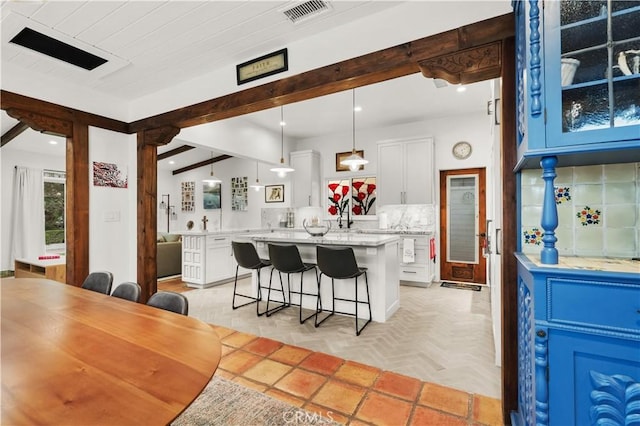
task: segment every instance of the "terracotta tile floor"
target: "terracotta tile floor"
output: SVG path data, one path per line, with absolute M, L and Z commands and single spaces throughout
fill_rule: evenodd
M 503 425 L 500 400 L 421 381 L 417 379 L 317 352 L 219 326 L 212 326 L 221 337 L 223 357 L 215 374 L 311 412 L 320 414 L 337 422 L 350 425 L 388 425 L 392 426 L 411 425 Z

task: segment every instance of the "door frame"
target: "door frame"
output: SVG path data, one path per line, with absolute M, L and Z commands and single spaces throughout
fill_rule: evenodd
M 441 170 L 439 179 L 440 183 L 440 254 L 440 277 L 441 281 L 456 281 L 480 284 L 486 284 L 487 280 L 486 260 L 483 255 L 483 250 L 482 241 L 486 241 L 487 230 L 486 225 L 486 167 L 480 168 L 472 168 L 448 170 Z M 457 268 L 461 273 L 466 273 L 469 269 L 469 263 L 447 262 L 447 256 L 448 247 L 447 240 L 447 224 L 448 220 L 447 209 L 447 177 L 458 175 L 478 175 L 477 190 L 478 196 L 477 239 L 478 243 L 477 250 L 478 261 L 477 266 L 471 266 L 471 278 L 467 278 L 462 276 L 452 277 L 454 268 Z M 452 274 L 447 275 L 448 271 Z

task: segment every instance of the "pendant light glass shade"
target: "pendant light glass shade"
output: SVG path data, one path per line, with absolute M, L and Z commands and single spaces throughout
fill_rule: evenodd
M 212 160 L 211 165 L 210 177 L 203 179 L 203 184 L 206 184 L 210 187 L 214 186 L 214 185 L 222 182 L 222 180 L 214 175 L 213 166 L 213 162 Z M 213 153 L 212 151 L 211 158 L 213 161 Z
M 264 185 L 260 184 L 259 179 L 259 175 L 258 170 L 259 164 L 257 160 L 256 163 L 256 179 L 255 184 L 250 185 L 250 187 L 254 189 L 255 191 L 259 191 L 260 189 L 264 188 Z
M 355 125 L 355 114 L 356 110 L 355 99 L 355 88 L 352 91 L 352 154 L 340 162 L 341 165 L 346 166 L 352 171 L 356 171 L 362 166 L 368 163 L 368 160 L 366 160 L 357 154 L 355 147 L 356 134 Z
M 293 168 L 285 164 L 284 159 L 284 129 L 285 123 L 283 117 L 283 106 L 281 106 L 281 120 L 280 124 L 281 128 L 281 154 L 280 165 L 272 168 L 271 167 L 270 171 L 275 172 L 280 177 L 285 177 L 287 173 L 295 171 Z

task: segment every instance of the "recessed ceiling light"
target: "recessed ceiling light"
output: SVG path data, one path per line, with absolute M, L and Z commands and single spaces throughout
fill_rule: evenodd
M 53 145 L 57 145 L 58 143 L 57 141 L 53 140 L 49 140 L 49 144 Z
M 354 109 L 355 112 L 359 112 L 362 111 L 362 107 L 360 106 L 355 106 Z
M 172 165 L 176 163 L 175 162 L 174 160 L 170 160 L 169 163 L 170 164 Z
M 466 87 L 462 85 L 458 86 L 456 90 L 461 93 L 462 92 L 466 91 Z

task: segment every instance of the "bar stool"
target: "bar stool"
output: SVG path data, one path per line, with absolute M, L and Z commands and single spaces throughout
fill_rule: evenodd
M 367 268 L 362 267 L 358 267 L 352 247 L 328 247 L 319 245 L 317 248 L 317 265 L 320 271 L 318 281 L 319 293 L 323 274 L 331 278 L 333 306 L 330 314 L 318 322 L 317 315 L 315 325 L 317 327 L 323 322 L 337 312 L 346 315 L 355 316 L 355 325 L 356 335 L 359 336 L 363 329 L 370 323 L 372 318 L 367 273 Z M 343 280 L 352 278 L 355 278 L 355 299 L 339 298 L 335 296 L 335 279 Z M 355 302 L 355 313 L 339 312 L 335 310 L 335 301 Z M 365 324 L 360 328 L 358 328 L 358 304 L 366 304 L 368 307 L 369 317 Z M 361 301 L 358 297 L 358 277 L 362 275 L 365 276 L 366 301 Z M 320 301 L 319 301 L 317 310 L 320 312 L 322 308 Z
M 317 283 L 317 269 L 315 264 L 305 263 L 302 260 L 297 246 L 293 245 L 286 245 L 268 244 L 269 256 L 273 266 L 270 278 L 269 290 L 267 300 L 267 316 L 275 312 L 291 305 L 291 293 L 300 294 L 299 317 L 300 324 L 304 323 L 306 320 L 317 314 L 317 309 L 314 313 L 303 319 L 302 314 L 302 299 L 303 295 L 314 296 L 319 299 L 319 291 L 316 293 L 304 293 L 304 272 L 314 270 Z M 281 292 L 283 297 L 283 304 L 269 311 L 270 295 L 272 288 L 271 283 L 272 275 L 274 270 L 278 271 L 280 282 L 280 290 L 274 289 Z M 291 291 L 290 275 L 294 273 L 300 273 L 300 291 Z M 282 279 L 282 273 L 286 273 L 288 287 L 287 291 L 288 297 L 288 302 L 284 289 Z
M 261 288 L 262 288 L 260 274 L 262 268 L 272 266 L 269 260 L 260 258 L 253 244 L 249 242 L 242 242 L 232 241 L 232 250 L 237 263 L 232 302 L 232 309 L 236 309 L 256 302 L 256 312 L 257 316 L 262 316 L 265 312 L 260 312 L 259 307 L 259 303 L 262 299 Z M 242 294 L 237 292 L 237 285 L 239 266 L 251 270 L 255 270 L 257 274 L 257 297 Z M 236 297 L 242 297 L 247 299 L 251 299 L 251 301 L 236 306 Z

